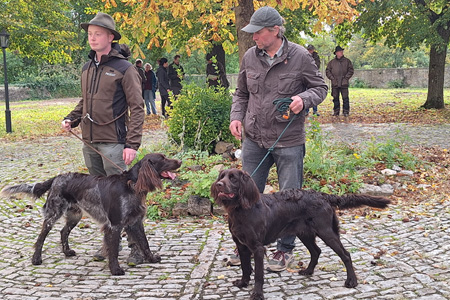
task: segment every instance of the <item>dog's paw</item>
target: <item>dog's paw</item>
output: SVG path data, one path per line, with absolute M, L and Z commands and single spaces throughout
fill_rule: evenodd
M 347 280 L 345 282 L 345 287 L 349 288 L 353 288 L 357 286 L 358 284 L 357 279 L 355 278 L 347 278 Z
M 305 270 L 301 270 L 297 273 L 300 275 L 309 276 L 313 274 L 314 270 L 313 270 L 303 269 Z
M 264 300 L 264 296 L 262 292 L 257 292 L 253 291 L 250 298 L 252 300 Z
M 35 265 L 40 265 L 42 264 L 42 260 L 41 256 L 33 256 L 32 260 L 32 264 Z
M 65 256 L 68 257 L 76 256 L 76 252 L 75 251 L 70 249 L 71 250 L 64 251 Z
M 110 270 L 112 275 L 118 276 L 125 275 L 125 272 L 122 268 L 118 267 Z
M 248 286 L 248 282 L 247 282 L 243 280 L 235 280 L 233 283 L 234 286 L 241 288 L 246 287 Z

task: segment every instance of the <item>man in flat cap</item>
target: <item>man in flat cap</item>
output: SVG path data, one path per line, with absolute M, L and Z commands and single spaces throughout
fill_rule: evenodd
M 115 29 L 115 23 L 111 16 L 100 12 L 88 23 L 82 23 L 81 27 L 88 33 L 88 41 L 91 48 L 89 55 L 89 61 L 83 66 L 81 80 L 82 97 L 77 106 L 63 119 L 62 128 L 68 131 L 75 127 L 81 125 L 82 138 L 85 142 L 82 149 L 85 162 L 90 174 L 104 176 L 121 173 L 134 160 L 137 151 L 141 144 L 142 130 L 145 114 L 143 104 L 141 78 L 138 72 L 123 54 L 119 45 L 112 42 L 120 40 L 121 36 Z M 129 259 L 129 264 L 143 263 L 143 257 L 136 252 L 130 241 L 132 249 Z M 105 259 L 103 253 L 98 253 L 93 257 L 99 260 Z M 103 155 L 98 154 L 95 149 Z
M 256 45 L 248 50 L 244 55 L 241 64 L 236 92 L 233 97 L 230 119 L 230 131 L 238 139 L 242 139 L 242 161 L 243 169 L 251 174 L 256 170 L 252 177 L 261 193 L 263 193 L 271 165 L 276 165 L 280 190 L 284 190 L 292 188 L 301 189 L 303 178 L 303 160 L 305 153 L 305 110 L 321 103 L 327 95 L 327 87 L 312 57 L 304 47 L 288 41 L 284 35 L 285 29 L 284 20 L 274 8 L 266 6 L 259 9 L 251 16 L 250 23 L 241 30 L 252 34 Z M 278 240 L 277 251 L 273 253 L 269 261 L 268 269 L 275 272 L 285 270 L 288 265 L 292 261 L 295 236 L 289 236 Z M 282 98 L 287 98 L 292 100 L 287 111 L 279 111 L 273 101 Z M 239 253 L 230 257 L 230 264 L 240 264 Z M 292 119 L 294 119 L 272 150 L 271 148 Z M 263 160 L 269 149 L 271 150 L 267 157 Z

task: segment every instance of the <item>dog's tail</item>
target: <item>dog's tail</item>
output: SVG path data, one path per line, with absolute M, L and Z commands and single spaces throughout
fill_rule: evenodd
M 373 196 L 365 194 L 350 194 L 341 196 L 333 195 L 328 195 L 328 193 L 325 197 L 331 206 L 341 209 L 357 208 L 365 205 L 376 208 L 386 208 L 391 202 L 390 200 L 383 197 L 377 196 Z
M 53 182 L 56 177 L 55 177 L 40 183 L 30 184 L 22 184 L 10 186 L 7 186 L 2 189 L 0 193 L 0 196 L 7 197 L 14 194 L 22 193 L 27 194 L 31 196 L 36 199 L 39 198 L 48 191 L 51 187 L 53 183 Z

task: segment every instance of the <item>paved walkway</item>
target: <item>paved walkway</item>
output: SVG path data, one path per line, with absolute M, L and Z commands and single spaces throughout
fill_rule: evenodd
M 232 285 L 232 281 L 240 277 L 240 268 L 226 266 L 225 259 L 234 247 L 226 224 L 223 220 L 184 218 L 180 220 L 167 220 L 160 222 L 146 222 L 146 231 L 152 249 L 162 255 L 162 262 L 158 264 L 148 264 L 132 268 L 124 264 L 129 251 L 126 246 L 118 259 L 126 271 L 126 276 L 111 276 L 105 263 L 92 261 L 92 256 L 100 245 L 102 236 L 97 226 L 88 219 L 82 220 L 81 228 L 74 229 L 71 238 L 71 243 L 78 256 L 65 258 L 59 247 L 59 231 L 62 227 L 62 220 L 58 223 L 50 234 L 44 246 L 43 263 L 40 267 L 31 265 L 33 246 L 39 232 L 42 220 L 39 210 L 43 203 L 42 199 L 31 205 L 29 198 L 10 200 L 0 197 L 0 299 L 29 300 L 47 300 L 66 299 L 81 300 L 114 299 L 152 300 L 157 299 L 203 300 L 212 299 L 249 299 L 251 287 L 240 290 Z M 264 288 L 266 299 L 400 299 L 416 299 L 437 300 L 450 299 L 450 198 L 440 202 L 432 200 L 412 208 L 393 206 L 382 212 L 376 212 L 372 218 L 341 217 L 342 240 L 347 250 L 351 252 L 359 282 L 355 289 L 343 288 L 345 277 L 344 267 L 339 258 L 319 240 L 318 244 L 323 250 L 314 276 L 304 277 L 297 274 L 295 268 L 281 273 L 266 273 Z M 38 143 L 17 142 L 0 144 L 0 185 L 39 181 L 63 172 L 78 170 L 82 165 L 79 141 L 69 137 L 56 137 L 43 140 Z M 298 242 L 295 252 L 297 262 L 308 263 L 309 257 L 304 246 Z M 148 133 L 144 144 L 156 139 L 161 132 Z M 409 222 L 402 222 L 407 214 L 418 216 Z

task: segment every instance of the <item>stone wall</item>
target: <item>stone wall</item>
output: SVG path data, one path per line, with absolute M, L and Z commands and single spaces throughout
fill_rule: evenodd
M 384 88 L 389 87 L 389 83 L 395 81 L 402 82 L 406 86 L 411 87 L 415 87 L 426 88 L 428 85 L 428 68 L 420 68 L 398 69 L 390 68 L 388 69 L 380 69 L 360 70 L 356 70 L 351 80 L 359 79 L 371 87 L 378 88 Z M 448 78 L 450 76 L 446 76 L 445 87 L 449 87 L 450 85 Z M 446 69 L 446 74 L 450 71 L 448 67 Z
M 390 82 L 396 81 L 403 82 L 405 86 L 412 87 L 427 88 L 428 84 L 428 68 L 417 68 L 399 69 L 392 68 L 388 69 L 356 70 L 351 80 L 359 79 L 365 83 L 370 87 L 377 88 L 387 88 Z M 9 86 L 9 97 L 10 101 L 14 101 L 28 99 L 30 96 L 30 91 L 28 88 Z M 238 74 L 227 74 L 230 84 L 232 90 L 236 87 Z M 450 66 L 446 66 L 445 75 L 444 87 L 450 88 Z M 187 79 L 189 81 L 204 82 L 206 76 L 202 75 L 189 75 Z M 5 100 L 4 86 L 0 85 L 0 102 Z M 327 82 L 329 84 L 328 79 Z

